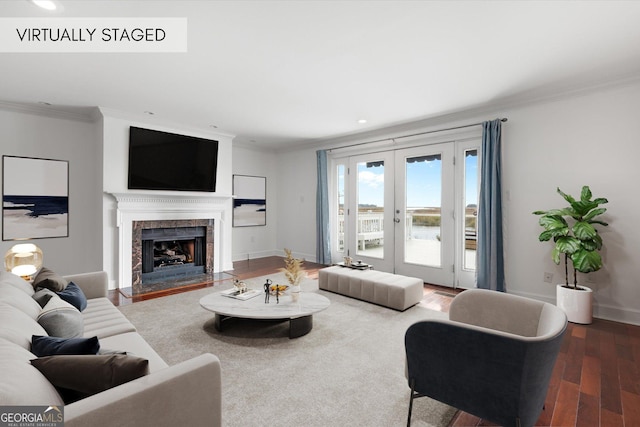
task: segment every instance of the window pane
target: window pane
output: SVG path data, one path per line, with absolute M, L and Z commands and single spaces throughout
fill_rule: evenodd
M 478 200 L 478 151 L 474 149 L 465 151 L 465 163 L 464 167 L 465 179 L 464 191 L 465 203 L 464 230 L 465 230 L 464 243 L 464 258 L 463 267 L 467 270 L 476 270 L 476 264 L 477 223 Z
M 415 264 L 437 267 L 442 266 L 441 253 L 441 215 L 442 167 L 442 154 L 407 158 L 405 166 L 406 174 L 405 216 L 406 220 L 405 241 L 405 262 Z
M 383 241 L 384 197 L 384 161 L 366 162 L 358 163 L 357 172 L 358 198 L 357 203 L 358 207 L 357 218 L 357 248 L 356 253 L 370 257 L 383 258 L 384 254 Z
M 344 213 L 345 180 L 345 165 L 338 165 L 337 168 L 337 219 L 337 251 L 344 254 L 344 240 L 345 236 L 344 234 L 345 230 L 344 223 L 345 218 Z

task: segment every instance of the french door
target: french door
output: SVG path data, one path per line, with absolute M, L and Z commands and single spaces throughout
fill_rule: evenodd
M 430 283 L 448 286 L 454 286 L 454 247 L 455 243 L 454 202 L 454 168 L 453 160 L 454 152 L 453 143 L 446 143 L 400 150 L 395 153 L 396 174 L 395 178 L 395 248 L 395 273 L 422 278 Z
M 333 247 L 332 254 L 334 261 L 348 256 L 374 266 L 378 270 L 418 277 L 429 283 L 453 287 L 473 287 L 475 279 L 475 247 L 479 181 L 479 141 L 475 139 L 428 145 L 398 150 L 334 159 L 334 196 L 332 200 Z
M 374 265 L 376 269 L 384 271 L 394 271 L 394 265 L 395 238 L 393 213 L 394 205 L 394 159 L 393 152 L 384 152 L 349 158 L 347 165 L 347 193 L 349 197 L 345 219 L 347 232 L 345 240 L 347 253 L 353 258 L 368 264 Z

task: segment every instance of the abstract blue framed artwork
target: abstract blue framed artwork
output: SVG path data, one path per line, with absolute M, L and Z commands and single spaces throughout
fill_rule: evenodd
M 3 155 L 3 179 L 2 240 L 15 240 L 62 237 L 68 237 L 69 193 L 68 173 L 69 167 L 69 161 L 11 156 Z
M 251 176 L 243 175 L 233 175 L 233 193 L 234 197 L 233 204 L 233 227 L 262 226 L 266 225 L 266 177 Z

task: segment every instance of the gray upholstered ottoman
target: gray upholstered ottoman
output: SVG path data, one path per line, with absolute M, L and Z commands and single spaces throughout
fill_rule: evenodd
M 423 297 L 423 283 L 422 279 L 373 270 L 358 270 L 336 266 L 319 269 L 319 288 L 380 305 L 402 311 L 420 302 Z

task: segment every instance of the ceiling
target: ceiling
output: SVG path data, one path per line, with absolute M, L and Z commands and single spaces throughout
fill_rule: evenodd
M 436 117 L 475 108 L 489 107 L 510 100 L 555 93 L 610 81 L 640 77 L 640 1 L 198 1 L 57 1 L 62 10 L 48 12 L 25 0 L 0 1 L 0 17 L 188 17 L 188 53 L 0 53 L 0 102 L 25 104 L 50 103 L 52 109 L 70 110 L 98 106 L 131 114 L 154 113 L 153 120 L 209 130 L 212 126 L 237 136 L 237 141 L 281 149 L 296 144 L 310 143 Z

